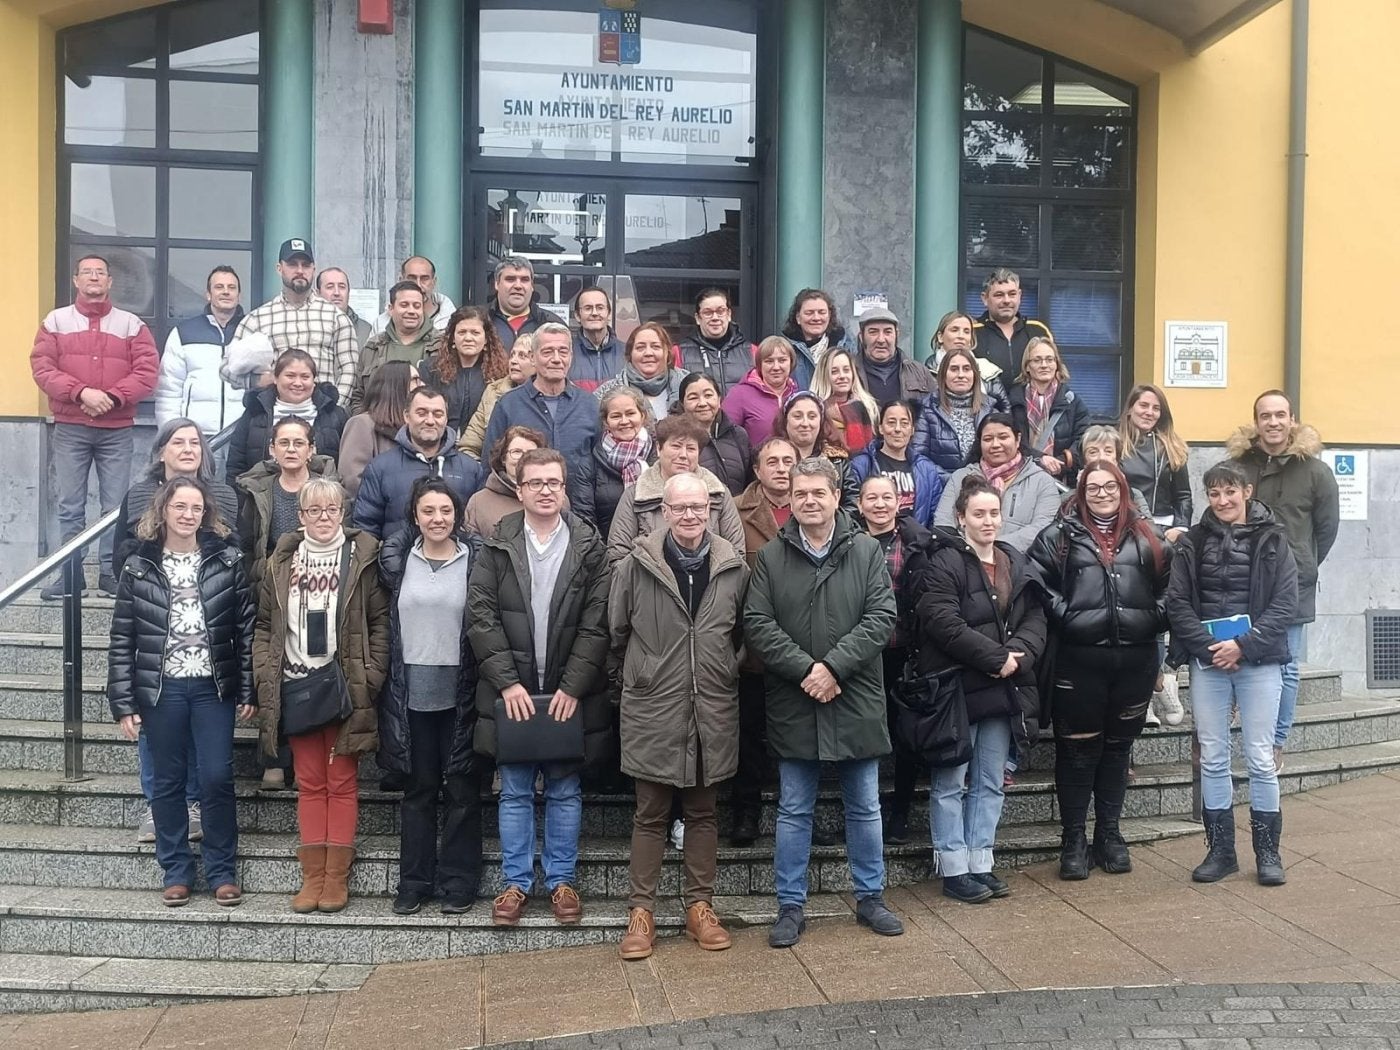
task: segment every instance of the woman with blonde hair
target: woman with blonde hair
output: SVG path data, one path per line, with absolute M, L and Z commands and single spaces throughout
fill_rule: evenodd
M 864 450 L 875 437 L 875 421 L 879 415 L 879 407 L 862 382 L 851 351 L 842 347 L 827 349 L 819 359 L 811 384 L 811 390 L 826 406 L 826 414 L 849 453 L 853 455 Z
M 959 310 L 952 310 L 945 313 L 940 320 L 930 341 L 932 353 L 928 361 L 929 368 L 936 373 L 948 351 L 958 349 L 977 351 L 976 324 L 971 315 Z M 984 397 L 992 403 L 996 411 L 1010 411 L 1008 388 L 1012 377 L 1005 374 L 999 366 L 982 356 L 975 357 L 982 382 Z
M 1022 355 L 1020 370 L 1010 391 L 1011 414 L 1024 452 L 1036 460 L 1048 474 L 1066 484 L 1073 478 L 1080 464 L 1078 446 L 1092 419 L 1086 403 L 1069 387 L 1070 374 L 1053 340 L 1047 337 L 1038 336 L 1030 339 Z
M 740 382 L 729 389 L 722 402 L 723 411 L 737 425 L 747 432 L 751 445 L 756 447 L 774 433 L 774 423 L 784 402 L 798 390 L 792 377 L 795 351 L 786 336 L 774 335 L 766 338 L 760 343 L 755 356 L 755 365 Z
M 938 367 L 935 389 L 924 398 L 918 416 L 912 448 L 915 454 L 929 458 L 945 473 L 951 473 L 964 465 L 976 445 L 979 423 L 995 409 L 985 392 L 978 369 L 978 360 L 970 348 L 949 349 Z
M 1120 466 L 1131 487 L 1142 492 L 1146 499 L 1154 522 L 1165 529 L 1166 538 L 1173 542 L 1190 527 L 1193 511 L 1193 502 L 1187 463 L 1189 454 L 1186 444 L 1175 432 L 1171 410 L 1162 390 L 1151 384 L 1139 384 L 1130 391 L 1118 424 L 1123 446 L 1123 456 Z

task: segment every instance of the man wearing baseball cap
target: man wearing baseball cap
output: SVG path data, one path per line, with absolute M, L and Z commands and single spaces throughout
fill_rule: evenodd
M 342 401 L 347 400 L 353 384 L 358 356 L 358 347 L 353 323 L 339 308 L 314 294 L 312 289 L 315 272 L 314 256 L 310 242 L 302 237 L 283 241 L 279 249 L 277 270 L 283 286 L 281 295 L 263 304 L 245 317 L 235 334 L 235 341 L 254 331 L 266 336 L 278 354 L 288 349 L 299 349 L 309 353 L 317 365 L 317 380 L 335 382 Z
M 910 402 L 912 412 L 933 387 L 933 374 L 898 346 L 899 320 L 893 312 L 882 306 L 867 310 L 858 317 L 859 333 L 856 367 L 866 387 L 880 405 L 895 400 Z

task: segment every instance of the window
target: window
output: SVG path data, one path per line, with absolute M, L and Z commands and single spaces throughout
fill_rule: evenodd
M 71 264 L 84 253 L 96 252 L 112 262 L 114 303 L 143 317 L 161 345 L 174 319 L 203 310 L 206 275 L 216 265 L 232 265 L 243 279 L 245 307 L 253 289 L 257 245 L 254 219 L 258 180 L 260 35 L 258 0 L 193 0 L 73 28 L 60 34 L 59 223 L 58 302 L 71 302 Z
M 1058 58 L 970 27 L 965 29 L 961 235 L 961 267 L 966 309 L 977 317 L 983 310 L 980 295 L 983 278 L 995 267 L 1010 267 L 1022 277 L 1022 314 L 1048 323 L 1072 374 L 1071 384 L 1098 416 L 1117 416 L 1131 355 L 1132 313 L 1134 88 Z

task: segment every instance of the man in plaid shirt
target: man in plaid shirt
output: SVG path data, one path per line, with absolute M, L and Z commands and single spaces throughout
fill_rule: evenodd
M 283 293 L 245 316 L 235 335 L 235 341 L 252 332 L 258 332 L 267 337 L 278 354 L 288 349 L 300 349 L 310 354 L 317 365 L 317 381 L 336 383 L 342 403 L 347 403 L 353 385 L 359 350 L 353 323 L 341 309 L 312 293 L 315 265 L 310 243 L 304 239 L 293 238 L 281 243 L 277 270 L 283 285 Z

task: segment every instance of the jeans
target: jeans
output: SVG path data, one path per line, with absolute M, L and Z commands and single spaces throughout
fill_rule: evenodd
M 202 857 L 207 883 L 213 887 L 236 882 L 237 825 L 232 766 L 235 705 L 220 701 L 212 678 L 165 678 L 157 704 L 140 706 L 140 714 L 149 745 L 153 768 L 152 809 L 156 835 L 156 855 L 164 873 L 164 886 L 194 886 L 195 859 L 188 842 L 187 776 L 191 763 L 197 763 L 203 827 Z
M 1203 806 L 1213 810 L 1229 809 L 1233 803 L 1233 787 L 1230 766 L 1230 721 L 1232 700 L 1239 710 L 1242 750 L 1248 772 L 1251 808 L 1261 812 L 1279 811 L 1279 791 L 1272 750 L 1278 717 L 1282 679 L 1281 664 L 1241 665 L 1234 673 L 1212 668 L 1201 669 L 1193 659 L 1191 666 L 1191 698 L 1196 734 L 1200 744 Z
M 1004 800 L 1004 770 L 1011 743 L 1010 718 L 990 718 L 970 726 L 973 751 L 969 762 L 956 767 L 934 769 L 931 788 L 930 822 L 936 869 L 942 877 L 991 872 L 993 865 L 993 849 Z M 969 785 L 964 793 L 965 778 Z
M 517 887 L 528 894 L 533 883 L 535 831 L 534 784 L 537 772 L 543 770 L 545 778 L 545 820 L 541 858 L 547 891 L 552 892 L 562 884 L 574 885 L 581 823 L 582 795 L 578 772 L 560 776 L 551 774 L 550 767 L 532 763 L 500 764 L 501 790 L 498 815 L 504 885 Z
M 149 739 L 144 731 L 138 736 L 138 759 L 140 784 L 143 796 L 150 805 L 154 788 L 154 766 L 151 757 Z M 191 760 L 189 764 L 186 787 L 186 800 L 188 805 L 199 804 L 198 773 L 198 762 Z
M 476 897 L 480 888 L 482 865 L 482 821 L 479 774 L 473 764 L 470 773 L 445 773 L 450 759 L 457 713 L 456 708 L 430 712 L 409 710 L 410 771 L 400 811 L 401 835 L 399 892 L 412 891 L 420 894 Z M 439 847 L 439 809 L 443 814 Z M 445 799 L 440 806 L 440 791 Z
M 808 895 L 808 874 L 814 813 L 822 762 L 814 760 L 780 759 L 779 764 L 780 787 L 774 865 L 775 883 L 779 905 L 804 906 Z M 848 760 L 835 763 L 840 777 L 845 817 L 847 855 L 857 901 L 882 894 L 885 877 L 877 758 Z
M 1290 657 L 1289 662 L 1282 665 L 1282 688 L 1280 696 L 1278 718 L 1274 736 L 1274 747 L 1283 747 L 1291 730 L 1294 720 L 1300 681 L 1299 666 L 1303 654 L 1305 623 L 1289 625 L 1286 636 Z
M 85 528 L 89 478 L 92 466 L 96 466 L 100 509 L 103 515 L 118 508 L 130 486 L 134 445 L 132 427 L 102 428 L 79 424 L 55 423 L 50 445 L 56 480 L 56 507 L 62 540 L 66 541 L 79 534 Z M 101 539 L 99 545 L 100 573 L 111 575 L 114 534 L 110 529 Z
M 354 846 L 358 819 L 358 756 L 332 754 L 340 729 L 340 723 L 332 723 L 318 729 L 289 738 L 297 787 L 297 811 L 300 842 L 306 845 Z

